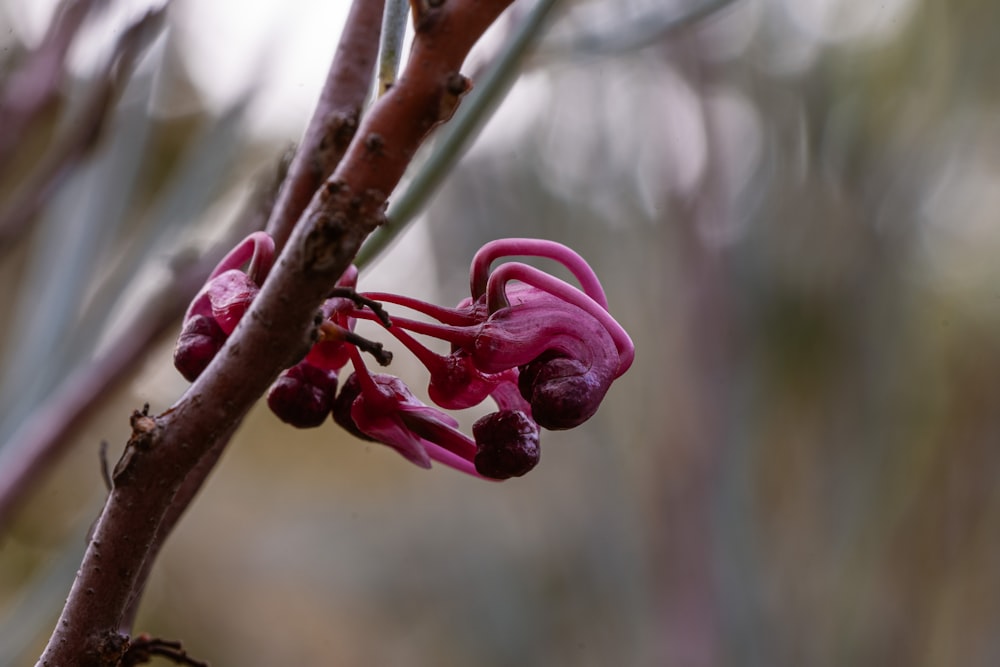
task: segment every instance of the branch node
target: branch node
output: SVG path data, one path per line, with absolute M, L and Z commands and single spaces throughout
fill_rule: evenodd
M 365 147 L 368 152 L 376 156 L 382 156 L 385 142 L 381 135 L 373 132 L 368 135 L 365 139 Z
M 134 410 L 130 418 L 130 424 L 132 428 L 132 432 L 121 458 L 116 465 L 112 474 L 112 486 L 119 486 L 123 480 L 123 476 L 127 471 L 135 457 L 136 452 L 147 451 L 152 445 L 157 427 L 156 420 L 148 415 L 149 407 L 146 403 L 142 411 Z
M 438 112 L 438 122 L 444 122 L 451 118 L 457 108 L 462 97 L 472 88 L 472 84 L 470 80 L 459 72 L 452 72 L 447 77 L 445 81 L 445 91 L 440 100 Z
M 415 32 L 419 33 L 427 31 L 435 24 L 437 18 L 440 14 L 440 10 L 443 5 L 445 0 L 411 0 L 411 7 L 412 11 L 414 28 Z
M 385 310 L 381 302 L 365 297 L 352 288 L 339 286 L 330 291 L 330 297 L 336 297 L 348 299 L 353 302 L 358 309 L 362 309 L 368 307 L 386 329 L 392 326 L 391 320 L 388 314 Z

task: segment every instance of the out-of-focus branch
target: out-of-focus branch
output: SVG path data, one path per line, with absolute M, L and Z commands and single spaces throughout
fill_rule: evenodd
M 385 3 L 378 58 L 376 96 L 379 97 L 389 90 L 396 80 L 402 56 L 402 49 L 408 17 L 408 0 L 387 0 Z
M 470 84 L 458 71 L 471 47 L 511 0 L 449 0 L 414 4 L 416 35 L 410 59 L 400 80 L 371 109 L 337 169 L 311 200 L 255 301 L 216 358 L 174 406 L 156 417 L 133 413 L 132 434 L 113 474 L 114 487 L 98 520 L 77 577 L 39 665 L 115 665 L 127 649 L 128 640 L 118 628 L 141 585 L 146 560 L 158 540 L 173 499 L 196 466 L 219 447 L 283 368 L 308 349 L 313 318 L 323 300 L 353 259 L 365 237 L 383 221 L 386 200 L 430 129 L 450 116 Z M 376 3 L 358 1 L 358 7 L 372 8 Z M 354 75 L 371 77 L 360 65 Z
M 69 435 L 129 372 L 148 350 L 151 344 L 180 318 L 190 300 L 207 278 L 213 267 L 237 241 L 251 231 L 262 228 L 273 205 L 278 186 L 285 172 L 283 163 L 275 174 L 267 175 L 229 233 L 195 261 L 175 262 L 173 279 L 161 283 L 146 301 L 146 305 L 121 327 L 102 355 L 76 369 L 43 404 L 39 405 L 12 437 L 0 454 L 0 534 L 2 534 L 26 494 L 55 460 L 61 456 L 70 441 Z
M 70 47 L 84 22 L 91 12 L 101 4 L 105 4 L 104 0 L 66 0 L 57 9 L 42 41 L 5 80 L 3 89 L 0 93 L 0 176 L 5 171 L 14 152 L 26 129 L 57 96 L 61 80 L 65 73 L 65 59 Z
M 64 134 L 56 139 L 49 151 L 0 211 L 0 253 L 8 247 L 51 194 L 70 169 L 96 147 L 106 125 L 112 107 L 140 56 L 158 34 L 163 26 L 166 10 L 165 6 L 150 11 L 126 29 L 118 39 L 105 68 L 76 118 L 66 128 Z
M 371 72 L 377 57 L 383 0 L 371 0 L 367 4 L 373 7 L 362 7 L 361 2 L 353 5 L 316 108 L 296 153 L 266 229 L 275 242 L 276 250 L 280 252 L 291 233 L 293 227 L 315 193 L 338 165 L 356 132 L 371 83 Z M 374 5 L 378 6 L 379 12 L 374 11 Z

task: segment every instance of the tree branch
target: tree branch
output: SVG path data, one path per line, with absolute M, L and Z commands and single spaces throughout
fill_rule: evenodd
M 113 475 L 114 487 L 97 522 L 78 575 L 39 665 L 113 665 L 119 663 L 128 643 L 118 630 L 130 604 L 143 585 L 142 576 L 173 500 L 193 469 L 233 430 L 282 369 L 308 349 L 310 325 L 320 305 L 353 258 L 365 237 L 383 221 L 386 200 L 430 128 L 449 117 L 469 84 L 458 71 L 473 44 L 512 0 L 448 0 L 414 6 L 416 37 L 406 69 L 396 85 L 373 107 L 336 171 L 311 200 L 254 303 L 216 358 L 171 410 L 155 417 L 132 414 L 132 435 Z
M 276 250 L 280 252 L 291 233 L 292 229 L 314 194 L 339 164 L 357 129 L 372 80 L 371 75 L 377 55 L 383 0 L 371 0 L 366 3 L 353 4 L 318 103 L 291 165 L 266 229 L 275 242 Z

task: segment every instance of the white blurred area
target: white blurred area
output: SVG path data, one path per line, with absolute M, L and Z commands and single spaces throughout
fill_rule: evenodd
M 282 139 L 301 135 L 318 95 L 350 6 L 349 0 L 294 0 L 290 2 L 267 0 L 244 2 L 237 0 L 176 0 L 170 9 L 170 40 L 203 104 L 219 114 L 249 92 L 254 96 L 247 118 L 248 128 L 261 138 Z M 86 76 L 104 63 L 109 47 L 125 25 L 162 3 L 148 0 L 123 0 L 110 2 L 93 17 L 71 51 L 70 64 L 73 73 Z M 3 13 L 19 36 L 28 45 L 38 44 L 58 4 L 58 0 L 8 0 Z M 172 95 L 166 103 L 168 112 L 185 111 L 173 105 L 184 103 Z

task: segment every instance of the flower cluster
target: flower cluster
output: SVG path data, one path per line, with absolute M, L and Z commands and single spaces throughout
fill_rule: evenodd
M 426 469 L 433 460 L 475 476 L 498 479 L 524 475 L 539 461 L 539 428 L 568 430 L 593 416 L 613 381 L 630 368 L 635 350 L 626 332 L 609 313 L 604 291 L 589 265 L 571 249 L 551 241 L 514 238 L 490 242 L 474 256 L 470 274 L 471 295 L 452 309 L 389 293 L 356 293 L 357 270 L 351 267 L 322 307 L 317 341 L 303 360 L 284 371 L 269 390 L 268 405 L 282 420 L 299 427 L 319 426 L 331 414 L 334 421 L 356 436 L 390 446 L 408 460 Z M 223 260 L 189 308 L 175 351 L 175 365 L 187 379 L 194 380 L 220 348 L 256 294 L 273 261 L 273 244 L 264 234 L 250 236 Z M 429 376 L 428 395 L 437 408 L 420 402 L 399 377 L 369 371 L 360 352 L 365 349 L 387 364 L 380 346 L 353 333 L 356 319 L 376 319 L 427 368 Z M 531 266 L 510 260 L 490 269 L 495 260 L 515 256 L 547 257 L 564 265 L 579 283 L 579 288 Z M 447 411 L 479 405 L 490 397 L 498 409 L 475 422 L 471 438 L 459 430 L 457 421 Z M 397 305 L 420 313 L 431 321 L 385 316 L 381 303 Z M 449 354 L 435 353 L 414 335 L 443 339 L 451 345 Z M 353 369 L 337 392 L 338 374 L 349 362 Z

